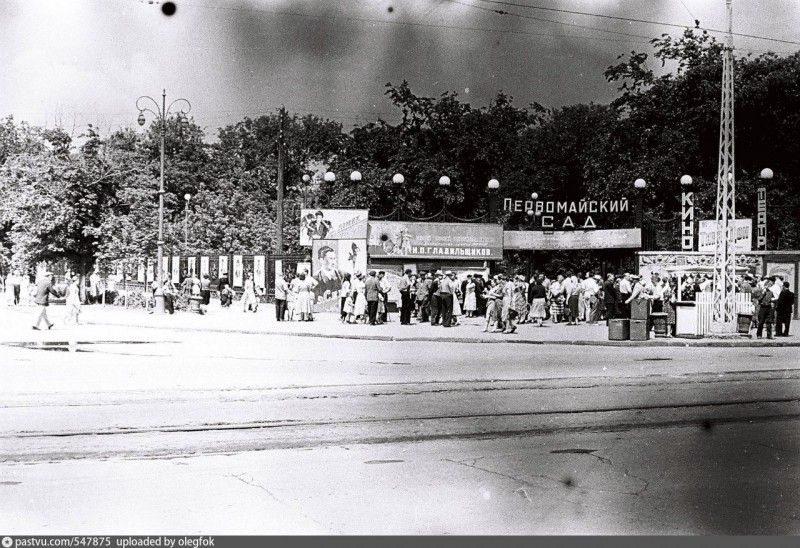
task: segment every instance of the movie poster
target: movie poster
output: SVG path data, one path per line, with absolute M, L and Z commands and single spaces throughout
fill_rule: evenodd
M 222 255 L 218 257 L 218 273 L 219 279 L 226 278 L 230 281 L 228 267 L 228 255 Z
M 356 210 L 344 209 L 340 210 L 328 209 L 317 210 L 313 209 L 302 209 L 300 223 L 300 246 L 312 246 L 313 240 L 359 239 L 363 239 L 367 237 L 368 210 Z
M 351 240 L 314 240 L 312 250 L 312 275 L 318 283 L 314 290 L 317 301 L 320 296 L 324 299 L 337 298 L 345 274 L 348 273 L 352 275 L 358 272 L 366 273 L 367 264 L 366 249 L 366 240 Z
M 137 282 L 143 283 L 145 282 L 145 278 L 146 270 L 144 262 L 140 260 L 138 265 L 137 272 Z
M 209 268 L 209 257 L 207 256 L 202 256 L 200 259 L 200 276 L 206 275 L 210 275 Z
M 253 264 L 254 282 L 257 287 L 266 288 L 265 256 L 261 255 L 255 255 L 253 259 Z
M 197 262 L 196 257 L 192 256 L 193 257 L 187 257 L 187 270 L 189 278 L 194 278 L 197 272 L 196 267 Z
M 233 255 L 233 287 L 242 287 L 244 279 L 243 278 L 243 255 Z

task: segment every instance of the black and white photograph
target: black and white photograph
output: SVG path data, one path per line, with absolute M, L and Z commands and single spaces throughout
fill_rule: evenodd
M 302 537 L 426 540 L 547 542 L 551 537 L 610 542 L 800 536 L 800 0 L 1 0 L 0 15 L 0 542 L 3 548 L 42 546 L 201 548 Z

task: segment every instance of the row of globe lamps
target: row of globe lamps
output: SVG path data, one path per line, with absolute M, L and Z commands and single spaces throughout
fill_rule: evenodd
M 401 184 L 405 182 L 405 177 L 400 173 L 396 173 L 392 178 L 392 182 L 396 184 Z M 333 172 L 329 171 L 322 176 L 325 182 L 333 182 L 336 180 L 336 176 Z M 491 190 L 495 190 L 499 188 L 500 184 L 497 179 L 492 179 L 487 183 L 487 188 Z M 438 184 L 444 187 L 448 186 L 452 183 L 448 176 L 443 176 L 439 178 Z M 351 181 L 358 182 L 362 180 L 362 174 L 358 171 L 353 171 L 350 175 Z M 306 173 L 302 178 L 303 183 L 307 184 L 311 181 L 311 177 Z

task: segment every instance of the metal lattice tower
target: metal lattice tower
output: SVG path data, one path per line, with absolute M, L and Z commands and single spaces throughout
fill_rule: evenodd
M 720 145 L 718 166 L 716 211 L 717 233 L 714 263 L 714 298 L 712 331 L 720 333 L 735 331 L 736 323 L 735 300 L 736 277 L 735 260 L 735 182 L 734 135 L 734 70 L 732 24 L 732 0 L 726 0 L 728 29 L 726 45 L 723 51 L 723 72 L 720 129 Z

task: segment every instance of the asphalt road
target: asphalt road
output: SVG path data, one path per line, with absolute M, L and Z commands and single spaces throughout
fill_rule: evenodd
M 634 348 L 389 342 L 88 327 L 48 338 L 53 344 L 31 348 L 0 345 L 0 514 L 14 533 L 104 533 L 144 531 L 213 533 L 642 534 L 662 533 L 797 534 L 800 530 L 800 429 L 800 364 L 797 348 Z

